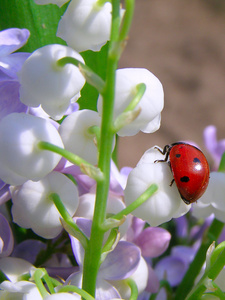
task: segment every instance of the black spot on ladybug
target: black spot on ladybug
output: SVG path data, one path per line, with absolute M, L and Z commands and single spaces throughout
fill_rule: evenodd
M 188 176 L 184 176 L 180 178 L 180 181 L 183 182 L 189 182 L 190 178 Z
M 193 160 L 194 163 L 201 163 L 201 162 L 196 156 Z
M 177 154 L 175 155 L 177 158 L 181 157 L 181 154 Z

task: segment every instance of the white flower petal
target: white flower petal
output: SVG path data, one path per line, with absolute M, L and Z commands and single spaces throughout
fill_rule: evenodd
M 38 182 L 28 181 L 21 186 L 17 187 L 12 187 L 11 190 L 13 204 L 12 209 L 13 221 L 25 228 L 30 228 L 39 235 L 47 239 L 56 237 L 61 232 L 62 228 L 60 220 L 60 215 L 52 200 L 48 198 L 51 193 L 57 193 L 71 216 L 74 214 L 78 206 L 78 193 L 77 188 L 74 183 L 63 174 L 57 172 L 53 172 Z
M 134 201 L 154 183 L 158 185 L 158 189 L 155 194 L 133 212 L 133 215 L 146 221 L 152 226 L 157 226 L 168 221 L 172 218 L 184 214 L 185 211 L 183 207 L 179 193 L 175 184 L 169 186 L 173 178 L 168 163 L 154 163 L 155 159 L 159 159 L 163 157 L 160 152 L 153 148 L 151 148 L 144 154 L 136 168 L 133 169 L 129 175 L 127 185 L 125 189 L 125 202 L 127 206 Z
M 48 121 L 44 119 L 22 113 L 13 113 L 3 118 L 0 124 L 0 178 L 6 183 L 14 185 L 19 185 L 30 179 L 33 180 L 38 180 L 52 171 L 56 166 L 61 158 L 61 156 L 50 151 L 45 151 L 38 148 L 38 143 L 42 140 L 63 148 L 62 140 L 56 128 Z
M 115 100 L 115 104 L 114 119 L 116 119 L 127 107 L 134 96 L 134 91 L 136 91 L 136 86 L 141 83 L 144 83 L 146 86 L 146 90 L 142 98 L 137 107 L 142 109 L 138 117 L 132 122 L 119 130 L 118 135 L 123 136 L 131 136 L 137 134 L 140 130 L 147 133 L 150 133 L 155 131 L 159 128 L 161 119 L 160 114 L 163 108 L 164 104 L 164 94 L 162 84 L 156 76 L 146 69 L 136 68 L 126 68 L 124 69 L 118 69 L 116 72 L 116 83 Z M 101 115 L 102 109 L 102 97 L 100 96 L 98 100 L 98 110 Z
M 62 58 L 67 56 L 72 57 L 82 62 L 85 62 L 79 53 L 66 46 L 55 44 L 51 44 L 38 49 L 32 53 L 30 57 L 25 62 L 19 74 L 19 79 L 21 84 L 20 95 L 21 102 L 29 106 L 37 107 L 41 104 L 43 109 L 53 118 L 57 120 L 62 118 L 70 104 L 71 99 L 77 94 L 78 94 L 86 81 L 76 65 L 71 64 L 67 64 L 63 67 L 57 66 L 57 61 Z
M 89 162 L 93 164 L 97 164 L 98 154 L 97 147 L 94 142 L 94 134 L 89 133 L 88 129 L 93 126 L 100 126 L 101 122 L 101 119 L 97 113 L 97 112 L 90 110 L 81 110 L 75 112 L 71 114 L 67 117 L 65 119 L 62 123 L 59 129 L 60 134 L 66 149 L 81 157 Z
M 81 1 L 72 0 L 66 10 L 59 23 L 58 27 L 57 36 L 60 37 L 67 42 L 68 45 L 74 49 L 79 52 L 88 50 L 99 51 L 104 44 L 109 40 L 111 28 L 111 13 L 112 7 L 111 3 L 107 2 L 102 6 L 99 6 L 96 0 L 79 0 Z

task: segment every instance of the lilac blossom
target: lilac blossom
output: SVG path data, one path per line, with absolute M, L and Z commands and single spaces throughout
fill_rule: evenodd
M 2 257 L 9 256 L 11 253 L 13 249 L 14 241 L 13 234 L 10 226 L 9 223 L 5 217 L 0 213 L 0 257 Z
M 18 81 L 17 73 L 21 68 L 26 59 L 29 57 L 30 53 L 22 53 L 24 52 L 12 53 L 24 46 L 28 39 L 30 34 L 27 29 L 10 28 L 0 32 L 0 93 L 1 97 L 0 108 L 0 119 L 10 113 L 15 112 L 24 112 L 27 110 L 27 106 L 21 103 L 19 99 L 19 89 L 20 85 Z
M 222 156 L 225 151 L 225 139 L 219 140 L 218 142 L 217 135 L 217 129 L 215 126 L 211 125 L 210 125 L 206 127 L 203 133 L 204 141 L 206 147 L 208 151 L 212 157 L 214 161 L 214 169 L 217 170 L 219 166 L 220 162 Z
M 141 257 L 140 249 L 132 243 L 125 241 L 120 241 L 117 245 L 113 251 L 108 254 L 103 262 L 100 267 L 97 280 L 96 299 L 105 299 L 120 298 L 120 295 L 117 289 L 114 287 L 112 282 L 125 279 L 131 276 L 137 268 L 140 261 Z M 84 252 L 83 248 L 78 240 L 71 236 L 71 243 L 74 255 L 78 264 L 81 269 L 77 272 L 72 274 L 67 278 L 66 283 L 67 284 L 69 283 L 76 286 L 81 287 L 82 279 L 82 272 Z M 79 218 L 77 220 L 77 224 L 84 233 L 88 236 L 90 235 L 91 224 L 91 220 Z M 108 283 L 111 282 L 112 284 Z
M 168 247 L 171 237 L 170 233 L 166 230 L 162 228 L 158 227 L 148 227 L 144 229 L 145 222 L 139 218 L 133 217 L 132 224 L 128 231 L 126 236 L 126 240 L 132 242 L 138 246 L 141 250 L 142 256 L 145 258 L 148 265 L 148 283 L 146 289 L 146 293 L 156 293 L 159 288 L 159 280 L 154 270 L 151 265 L 151 258 L 157 257 L 164 253 Z
M 155 271 L 159 279 L 164 279 L 168 281 L 172 287 L 177 286 L 181 281 L 194 257 L 196 253 L 196 249 L 194 247 L 178 246 L 177 246 L 172 248 L 171 255 L 163 258 L 157 263 L 155 267 Z

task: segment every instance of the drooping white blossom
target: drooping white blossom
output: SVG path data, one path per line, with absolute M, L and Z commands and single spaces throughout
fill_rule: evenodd
M 131 136 L 136 134 L 140 131 L 147 133 L 151 133 L 159 129 L 161 120 L 161 112 L 163 108 L 164 104 L 164 94 L 162 84 L 156 76 L 146 69 L 140 68 L 126 68 L 122 69 L 118 69 L 116 72 L 116 83 L 115 98 L 114 121 L 125 110 L 133 98 L 136 92 L 136 86 L 141 83 L 144 83 L 146 86 L 146 90 L 141 100 L 135 109 L 141 108 L 141 111 L 137 118 L 129 124 L 125 125 L 122 129 L 119 130 L 118 135 L 123 136 Z M 102 112 L 102 98 L 100 95 L 98 102 L 98 110 L 101 115 Z
M 30 228 L 39 235 L 47 239 L 56 237 L 62 230 L 62 226 L 60 220 L 60 215 L 53 201 L 48 197 L 52 193 L 57 193 L 69 213 L 73 216 L 78 206 L 78 191 L 75 184 L 63 174 L 56 172 L 52 172 L 44 178 L 37 182 L 28 181 L 21 186 L 11 187 L 12 200 L 13 204 L 12 209 L 13 221 L 22 227 L 26 228 Z
M 61 156 L 50 151 L 42 150 L 37 146 L 40 141 L 45 141 L 60 147 L 64 147 L 60 136 L 56 128 L 48 121 L 44 119 L 26 114 L 22 113 L 12 113 L 1 120 L 0 125 L 0 178 L 5 182 L 12 185 L 19 185 L 30 179 L 36 181 L 47 175 L 49 173 L 55 168 L 61 158 Z
M 85 83 L 85 79 L 77 67 L 72 64 L 67 64 L 62 67 L 57 64 L 58 60 L 64 57 L 72 57 L 84 63 L 84 61 L 80 54 L 69 47 L 57 44 L 51 44 L 38 49 L 32 53 L 30 57 L 25 62 L 19 74 L 19 79 L 21 84 L 20 95 L 21 102 L 29 106 L 34 107 L 41 105 L 44 110 L 54 119 L 58 120 L 61 119 L 69 106 L 71 100 L 74 101 L 74 96 L 76 100 L 80 97 L 80 91 Z
M 176 218 L 188 212 L 191 206 L 184 203 L 180 196 L 175 183 L 171 187 L 170 184 L 173 178 L 168 164 L 163 162 L 153 163 L 157 160 L 163 159 L 163 155 L 154 147 L 145 152 L 138 164 L 130 173 L 128 177 L 127 185 L 125 189 L 125 201 L 126 205 L 130 204 L 149 188 L 151 184 L 158 184 L 158 189 L 154 195 L 133 211 L 133 215 L 146 221 L 152 226 L 157 226 L 175 217 Z
M 96 164 L 98 159 L 98 151 L 96 143 L 94 139 L 95 135 L 89 131 L 89 128 L 93 126 L 100 126 L 101 122 L 101 118 L 99 116 L 97 112 L 89 110 L 80 110 L 82 111 L 77 111 L 71 114 L 66 118 L 64 120 L 61 125 L 59 129 L 60 134 L 66 149 L 70 151 L 84 159 L 88 161 L 89 163 Z
M 62 292 L 63 293 L 57 293 L 49 295 L 47 297 L 46 296 L 44 300 L 80 300 L 81 298 L 81 296 L 77 294 L 66 293 Z
M 12 299 L 23 300 L 41 300 L 43 299 L 37 287 L 34 283 L 27 281 L 19 281 L 15 283 L 5 280 L 7 281 L 3 281 L 0 285 L 0 300 L 8 300 Z
M 68 45 L 77 51 L 80 52 L 88 50 L 99 51 L 104 44 L 109 40 L 110 36 L 112 15 L 111 14 L 112 6 L 110 2 L 106 2 L 100 5 L 97 0 L 72 0 L 68 6 L 67 9 L 59 23 L 58 27 L 57 36 L 61 38 L 66 41 Z
M 193 209 L 192 214 L 197 218 L 205 218 L 211 215 L 212 214 L 214 214 L 215 218 L 216 218 L 222 222 L 225 222 L 225 174 L 222 172 L 211 172 L 210 175 L 209 184 L 206 191 L 201 198 L 197 200 L 197 202 L 193 204 Z
M 70 0 L 34 0 L 35 3 L 41 5 L 51 4 L 55 4 L 59 6 L 60 7 L 62 6 Z

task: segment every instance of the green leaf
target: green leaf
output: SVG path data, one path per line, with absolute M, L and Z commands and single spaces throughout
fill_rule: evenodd
M 0 30 L 13 27 L 20 28 L 28 28 L 31 34 L 27 44 L 21 50 L 27 52 L 32 52 L 36 49 L 41 47 L 47 44 L 57 43 L 62 44 L 66 44 L 63 40 L 57 37 L 56 36 L 57 29 L 59 21 L 67 6 L 67 4 L 60 8 L 57 6 L 52 4 L 48 5 L 36 5 L 33 0 L 0 0 L 0 9 L 1 13 L 0 24 Z

